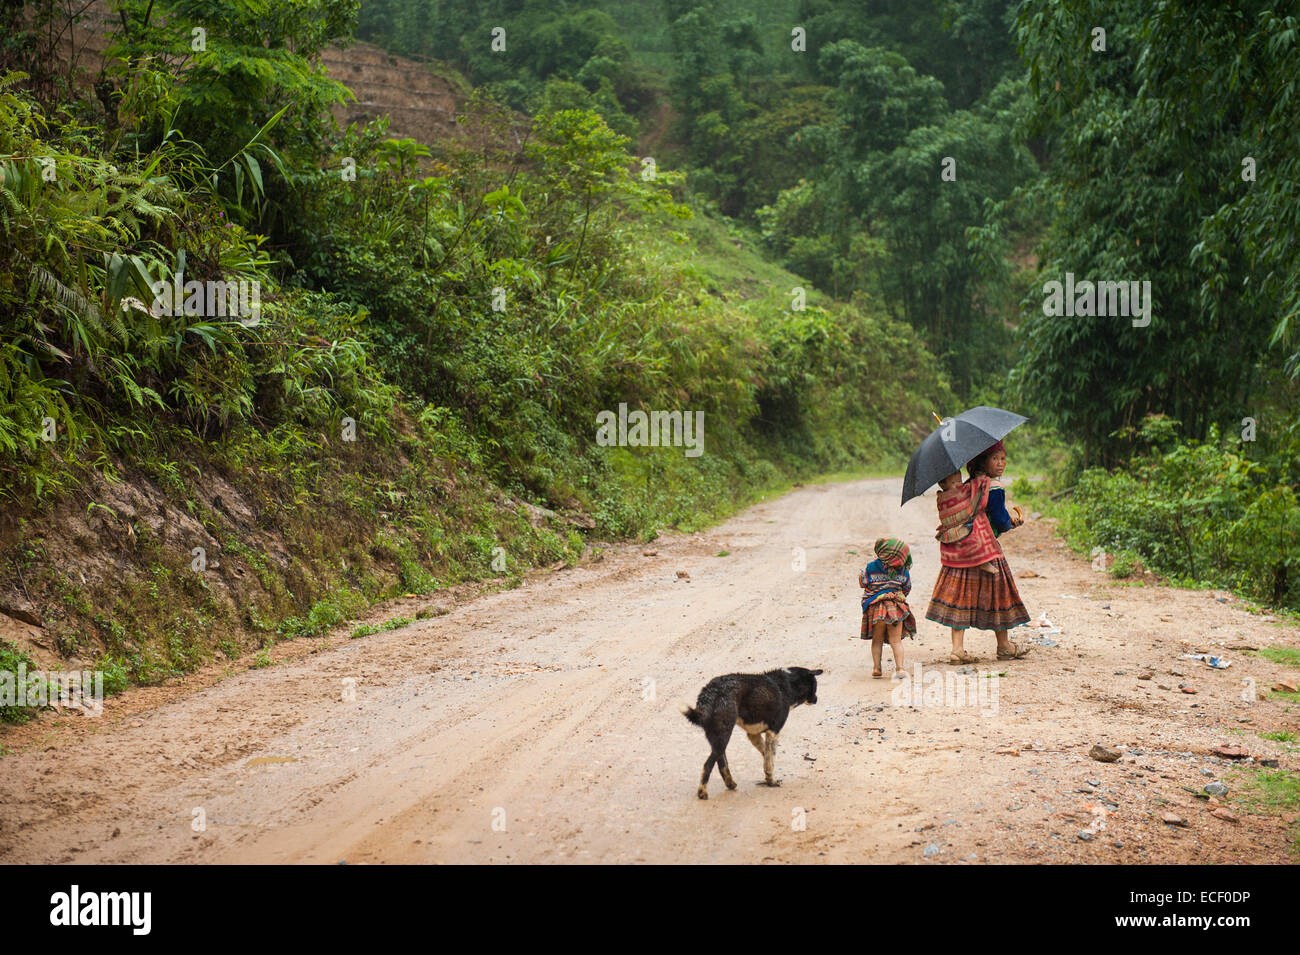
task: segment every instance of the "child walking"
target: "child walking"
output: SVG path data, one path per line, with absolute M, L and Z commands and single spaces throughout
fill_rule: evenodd
M 904 636 L 913 637 L 917 631 L 916 621 L 905 599 L 911 590 L 910 571 L 912 560 L 908 545 L 897 538 L 880 538 L 874 544 L 876 559 L 867 564 L 859 577 L 860 586 L 864 589 L 860 638 L 872 640 L 873 678 L 882 678 L 883 643 L 888 640 L 894 658 L 896 678 L 904 673 L 904 659 L 901 641 Z

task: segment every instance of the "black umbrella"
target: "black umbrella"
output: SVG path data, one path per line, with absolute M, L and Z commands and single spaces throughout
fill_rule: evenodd
M 925 439 L 909 460 L 903 483 L 902 504 L 926 491 L 944 477 L 958 471 L 968 462 L 990 447 L 1028 419 L 1024 416 L 989 406 L 978 406 L 941 422 L 940 426 Z

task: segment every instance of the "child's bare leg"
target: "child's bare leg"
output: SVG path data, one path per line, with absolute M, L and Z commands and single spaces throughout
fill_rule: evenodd
M 888 625 L 887 636 L 894 659 L 897 674 L 905 673 L 902 643 L 902 621 L 898 621 Z
M 995 631 L 995 635 L 997 642 L 997 646 L 999 650 L 1010 651 L 1014 648 L 1008 637 L 1008 631 L 1004 629 Z
M 886 626 L 882 621 L 874 625 L 872 629 L 872 641 L 871 650 L 873 662 L 872 677 L 882 677 L 882 657 Z

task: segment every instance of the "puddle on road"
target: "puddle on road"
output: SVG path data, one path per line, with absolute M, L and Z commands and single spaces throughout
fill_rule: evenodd
M 286 756 L 262 756 L 250 759 L 245 765 L 245 768 L 250 768 L 267 765 L 289 763 L 298 761 L 298 757 Z

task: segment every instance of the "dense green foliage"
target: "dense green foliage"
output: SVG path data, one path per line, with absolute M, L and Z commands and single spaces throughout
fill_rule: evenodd
M 1300 102 L 1295 97 L 1300 51 L 1298 21 L 1261 2 L 1071 3 L 1032 0 L 1020 6 L 1014 25 L 1027 70 L 1032 107 L 1020 120 L 1019 135 L 1042 149 L 1045 172 L 992 209 L 973 241 L 991 263 L 1010 256 L 1026 222 L 1043 222 L 1037 279 L 1025 289 L 1020 354 L 1012 377 L 1024 402 L 1076 443 L 1067 529 L 1078 542 L 1137 556 L 1151 569 L 1179 580 L 1232 586 L 1266 603 L 1296 607 L 1300 468 L 1300 397 L 1293 325 L 1300 298 L 1295 266 L 1296 155 L 1300 140 Z M 1150 281 L 1150 321 L 1136 324 L 1127 315 L 1047 314 L 1045 284 L 1068 273 L 1078 280 Z
M 1294 170 L 1298 113 L 1291 90 L 1300 49 L 1295 20 L 1273 14 L 1266 3 L 1134 3 L 1024 3 L 1016 29 L 1027 61 L 1034 108 L 1024 119 L 1024 134 L 1043 137 L 1050 158 L 1044 176 L 1016 195 L 1016 215 L 1049 223 L 1041 250 L 1040 277 L 1024 301 L 1023 350 L 1017 372 L 1026 397 L 1083 446 L 1085 461 L 1116 464 L 1122 445 L 1115 433 L 1156 412 L 1174 416 L 1197 440 L 1254 412 L 1269 369 L 1282 366 L 1282 353 L 1269 350 L 1271 332 L 1284 337 L 1299 294 L 1287 242 L 1273 239 L 1295 229 Z M 1042 282 L 1068 273 L 1091 280 L 1149 280 L 1154 304 L 1149 326 L 1135 328 L 1125 316 L 1045 315 Z M 1096 49 L 1093 29 L 1105 25 L 1105 50 Z M 1256 162 L 1258 181 L 1248 181 L 1243 162 Z
M 629 44 L 613 18 L 599 4 L 557 3 L 543 0 L 442 0 L 432 10 L 432 27 L 413 40 L 397 41 L 394 48 L 426 54 L 455 63 L 475 82 L 512 107 L 530 112 L 550 108 L 590 108 L 598 110 L 611 128 L 632 135 L 637 127 L 632 115 L 641 112 L 652 100 L 644 72 L 632 63 Z M 419 0 L 380 5 L 380 11 L 393 7 L 395 16 L 420 17 L 425 4 Z M 382 41 L 383 30 L 366 31 L 366 13 L 360 35 Z
M 446 176 L 418 176 L 411 167 L 415 145 L 358 134 L 340 145 L 366 170 L 355 185 L 342 180 L 331 160 L 317 173 L 294 175 L 285 186 L 298 202 L 284 255 L 302 265 L 291 277 L 320 291 L 283 288 L 260 240 L 226 218 L 219 195 L 182 191 L 181 180 L 204 182 L 201 148 L 166 140 L 132 166 L 50 147 L 83 135 L 71 127 L 56 127 L 41 141 L 43 119 L 20 96 L 5 94 L 5 151 L 32 158 L 6 164 L 8 280 L 1 298 L 16 334 L 7 344 L 5 447 L 34 490 L 65 476 L 50 468 L 39 424 L 50 415 L 68 440 L 64 453 L 127 452 L 142 433 L 132 416 L 155 413 L 206 438 L 287 421 L 315 427 L 350 413 L 370 435 L 383 436 L 396 394 L 371 365 L 375 353 L 416 401 L 447 408 L 473 437 L 483 461 L 504 483 L 560 504 L 587 497 L 574 483 L 596 484 L 590 435 L 595 412 L 619 404 L 704 410 L 720 453 L 732 442 L 762 439 L 762 409 L 774 415 L 776 450 L 825 466 L 848 465 L 868 450 L 903 453 L 907 439 L 881 430 L 879 409 L 856 399 L 872 378 L 868 354 L 884 351 L 913 368 L 911 336 L 852 307 L 743 310 L 698 301 L 694 280 L 672 261 L 679 253 L 650 217 L 686 213 L 667 198 L 668 179 L 641 181 L 619 139 L 590 113 L 562 112 L 539 118 L 524 152 L 528 164 L 491 189 L 490 160 L 471 156 Z M 249 328 L 237 321 L 149 314 L 150 284 L 181 270 L 192 279 L 240 278 L 262 282 L 265 322 Z M 856 420 L 876 433 L 856 449 L 835 437 Z M 37 154 L 54 156 L 60 178 L 42 185 Z M 932 370 L 913 377 L 922 393 L 937 394 Z M 830 407 L 843 408 L 845 421 L 809 418 Z M 496 289 L 509 290 L 501 312 L 491 307 Z
M 286 420 L 316 426 L 336 418 L 345 404 L 358 419 L 374 414 L 374 426 L 381 429 L 394 392 L 378 380 L 356 335 L 356 319 L 302 291 L 263 302 L 263 323 L 248 328 L 236 318 L 160 314 L 153 310 L 153 283 L 180 273 L 188 280 L 258 281 L 272 288 L 269 257 L 260 249 L 261 240 L 229 220 L 217 195 L 202 190 L 212 174 L 198 146 L 168 137 L 153 153 L 118 163 L 98 153 L 90 129 L 51 120 L 12 89 L 12 77 L 0 81 L 0 153 L 13 157 L 2 163 L 0 226 L 5 239 L 0 267 L 0 312 L 8 331 L 0 359 L 0 450 L 5 456 L 7 496 L 68 486 L 75 463 L 105 465 L 105 453 L 128 451 L 137 440 L 151 440 L 143 420 L 162 412 L 179 426 L 206 439 L 254 421 L 272 427 Z M 45 418 L 50 418 L 56 440 L 48 440 Z M 281 316 L 293 316 L 286 334 Z
M 449 60 L 502 101 L 518 109 L 577 107 L 597 110 L 613 130 L 652 139 L 657 161 L 686 169 L 689 200 L 758 227 L 780 261 L 841 302 L 866 291 L 922 335 L 964 393 L 1001 379 L 1012 364 L 1009 330 L 1015 315 L 1014 270 L 986 264 L 968 247 L 966 231 L 983 223 L 984 203 L 1003 199 L 1036 171 L 1026 149 L 1011 139 L 1011 114 L 1023 110 L 1024 86 L 1016 80 L 1009 0 L 877 0 L 868 4 L 824 0 L 699 3 L 694 0 L 643 0 L 631 3 L 443 2 L 431 13 L 435 26 L 421 51 Z M 382 42 L 394 32 L 377 23 L 423 17 L 427 3 L 391 1 L 362 7 L 363 34 Z M 956 177 L 941 178 L 947 161 L 957 161 Z M 409 41 L 393 39 L 390 48 L 411 49 Z
M 1147 420 L 1139 434 L 1150 448 L 1134 456 L 1128 469 L 1112 472 L 1094 468 L 1083 472 L 1065 513 L 1067 531 L 1081 540 L 1107 550 L 1119 575 L 1129 571 L 1135 556 L 1151 571 L 1185 582 L 1233 588 L 1267 604 L 1300 610 L 1300 503 L 1290 482 L 1293 476 L 1244 456 L 1240 441 L 1222 440 L 1214 431 L 1205 443 L 1178 440 L 1176 424 L 1161 417 Z M 1300 442 L 1294 441 L 1283 451 L 1293 459 L 1300 453 Z
M 1014 316 L 1007 269 L 985 267 L 968 245 L 967 230 L 984 224 L 984 204 L 1003 199 L 1037 171 L 1025 147 L 1012 139 L 1012 115 L 1023 109 L 1024 87 L 1014 79 L 1006 3 L 862 4 L 803 3 L 796 13 L 766 4 L 748 12 L 679 0 L 665 4 L 677 61 L 669 89 L 694 188 L 717 201 L 722 212 L 761 223 L 769 246 L 784 262 L 839 299 L 863 290 L 877 295 L 896 317 L 918 330 L 932 350 L 944 357 L 959 389 L 965 393 L 1003 375 L 1011 363 L 1007 320 Z M 981 44 L 979 56 L 958 55 L 960 47 Z

